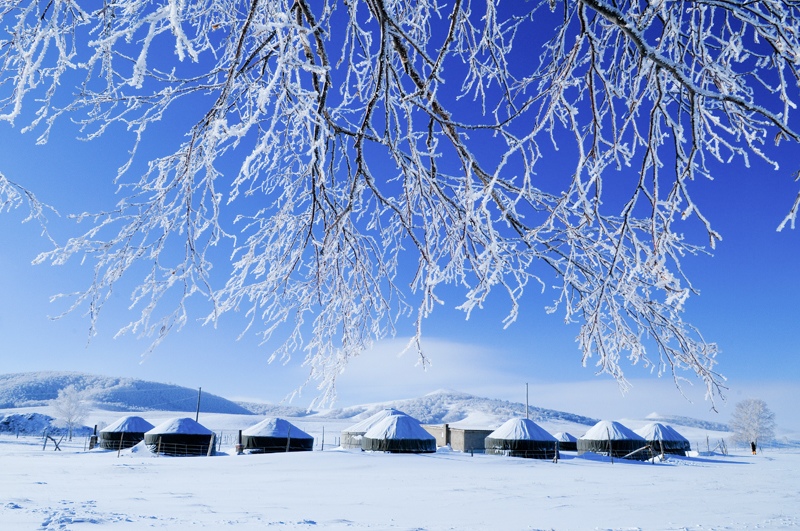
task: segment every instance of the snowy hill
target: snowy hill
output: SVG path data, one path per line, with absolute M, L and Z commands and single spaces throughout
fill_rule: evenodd
M 311 422 L 324 422 L 334 420 L 361 420 L 382 409 L 392 407 L 400 410 L 427 424 L 449 423 L 457 426 L 496 429 L 511 417 L 525 417 L 525 404 L 481 397 L 455 391 L 441 390 L 416 398 L 374 403 L 320 411 L 311 411 L 290 405 L 243 402 L 234 402 L 206 392 L 202 393 L 201 412 L 240 415 L 253 415 L 301 419 Z M 71 385 L 84 392 L 95 408 L 115 412 L 170 411 L 195 412 L 197 400 L 197 390 L 174 385 L 127 378 L 118 378 L 70 372 L 34 372 L 0 375 L 0 409 L 33 408 L 46 405 L 57 396 L 58 390 Z M 570 430 L 580 432 L 597 423 L 596 419 L 566 412 L 530 406 L 530 418 L 557 431 Z M 658 421 L 705 431 L 727 432 L 727 425 L 682 417 L 664 416 L 654 413 L 640 421 Z
M 666 416 L 655 413 L 651 413 L 645 418 L 648 420 L 654 422 L 659 422 L 665 424 L 671 424 L 697 428 L 714 431 L 726 432 L 730 430 L 727 424 L 702 420 L 681 416 Z
M 20 435 L 30 435 L 41 436 L 45 431 L 52 436 L 63 436 L 68 433 L 68 429 L 61 425 L 52 417 L 38 413 L 28 413 L 24 414 L 8 414 L 4 416 L 0 416 L 0 433 Z M 73 436 L 80 437 L 90 435 L 93 430 L 86 426 L 78 426 L 73 428 Z
M 480 397 L 461 392 L 440 390 L 418 398 L 350 407 L 326 412 L 320 415 L 329 418 L 365 418 L 382 409 L 391 408 L 398 409 L 426 424 L 457 423 L 465 425 L 496 428 L 511 417 L 525 417 L 525 404 Z M 598 420 L 575 414 L 530 406 L 530 418 L 536 422 L 553 421 L 566 422 L 590 426 Z
M 305 417 L 314 413 L 304 408 L 295 407 L 279 404 L 264 403 L 252 402 L 236 401 L 237 404 L 252 413 L 258 415 L 273 417 Z
M 197 404 L 197 390 L 170 384 L 165 384 L 129 378 L 119 378 L 70 372 L 31 372 L 0 375 L 0 409 L 41 406 L 56 398 L 59 390 L 72 385 L 78 390 L 84 392 L 87 398 L 98 408 L 115 411 L 145 411 L 150 410 L 195 412 Z M 229 400 L 203 391 L 201 403 L 201 411 L 210 413 L 251 414 L 249 410 Z

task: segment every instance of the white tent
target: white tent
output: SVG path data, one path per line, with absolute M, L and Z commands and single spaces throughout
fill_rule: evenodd
M 577 438 L 567 432 L 558 432 L 553 435 L 559 441 L 559 450 L 570 451 L 577 451 Z
M 392 415 L 407 415 L 401 411 L 391 408 L 386 408 L 357 423 L 342 431 L 341 436 L 340 446 L 344 448 L 361 448 L 361 441 L 364 434 L 373 426 L 385 418 Z
M 110 425 L 101 430 L 99 436 L 99 447 L 104 448 L 118 450 L 132 447 L 140 442 L 144 439 L 144 433 L 152 429 L 154 426 L 144 419 L 138 416 L 126 416 L 119 419 Z
M 512 418 L 506 422 L 499 428 L 486 437 L 485 442 L 486 453 L 491 454 L 544 459 L 550 459 L 555 458 L 557 439 L 530 419 Z
M 172 455 L 206 455 L 213 440 L 213 432 L 190 418 L 173 418 L 163 422 L 144 434 L 144 441 L 152 451 Z
M 242 432 L 242 440 L 243 448 L 255 453 L 266 453 L 296 451 L 312 451 L 314 440 L 312 436 L 282 418 L 267 418 Z
M 387 416 L 371 427 L 361 438 L 361 446 L 363 450 L 392 452 L 397 453 L 432 453 L 436 451 L 436 438 L 425 430 L 416 419 L 404 414 L 398 415 L 394 414 Z
M 613 421 L 600 421 L 577 440 L 577 450 L 579 455 L 588 452 L 622 458 L 626 457 L 643 460 L 650 457 L 650 453 L 646 451 L 640 451 L 632 455 L 630 454 L 647 446 L 647 442 L 640 436 L 620 423 Z
M 655 422 L 634 431 L 639 435 L 645 439 L 651 447 L 654 453 L 661 453 L 679 455 L 685 455 L 691 448 L 690 442 L 674 429 L 670 426 Z

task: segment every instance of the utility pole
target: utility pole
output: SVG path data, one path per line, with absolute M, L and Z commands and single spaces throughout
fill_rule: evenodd
M 198 390 L 198 395 L 196 413 L 196 417 L 195 421 L 199 423 L 199 418 L 200 404 L 202 388 L 200 387 Z
M 526 420 L 530 419 L 529 418 L 529 400 L 528 383 L 526 383 Z

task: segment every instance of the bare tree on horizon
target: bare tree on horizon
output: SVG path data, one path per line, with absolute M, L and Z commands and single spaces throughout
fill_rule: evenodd
M 68 440 L 72 441 L 73 432 L 76 427 L 80 427 L 82 423 L 86 418 L 89 412 L 89 403 L 82 392 L 78 391 L 74 385 L 70 385 L 62 389 L 59 389 L 57 397 L 51 401 L 51 406 L 57 417 L 57 420 L 67 428 L 68 432 Z

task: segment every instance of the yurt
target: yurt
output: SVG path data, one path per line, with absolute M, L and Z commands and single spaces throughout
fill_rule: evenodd
M 360 449 L 362 436 L 373 426 L 385 418 L 392 415 L 406 415 L 403 412 L 392 408 L 388 408 L 382 410 L 350 427 L 342 431 L 341 435 L 340 446 L 343 448 Z
M 565 451 L 577 451 L 577 438 L 567 432 L 558 432 L 553 435 L 559 443 L 558 448 Z
M 361 449 L 371 451 L 380 451 L 396 453 L 436 453 L 436 438 L 425 430 L 416 419 L 404 414 L 387 416 L 371 427 L 361 438 Z
M 150 430 L 155 426 L 138 416 L 125 416 L 100 431 L 98 444 L 102 448 L 117 450 L 129 448 L 136 445 L 144 439 L 144 433 Z
M 209 448 L 213 441 L 213 432 L 190 418 L 172 418 L 161 423 L 144 434 L 144 442 L 152 452 L 168 455 L 209 455 Z
M 644 438 L 651 447 L 653 453 L 660 454 L 662 453 L 685 456 L 687 451 L 691 450 L 690 442 L 674 429 L 670 426 L 659 423 L 651 423 L 634 432 Z
M 650 457 L 650 451 L 641 451 L 631 455 L 630 454 L 647 446 L 647 442 L 642 437 L 620 423 L 613 421 L 600 421 L 577 440 L 577 451 L 579 455 L 589 452 L 612 457 L 622 458 L 627 456 L 631 459 L 645 460 Z
M 243 449 L 248 450 L 252 453 L 271 453 L 280 452 L 311 451 L 313 447 L 314 437 L 281 418 L 268 418 L 241 432 Z
M 553 459 L 556 455 L 557 439 L 530 419 L 512 418 L 506 422 L 499 428 L 486 437 L 485 442 L 486 453 L 490 454 L 539 459 Z

